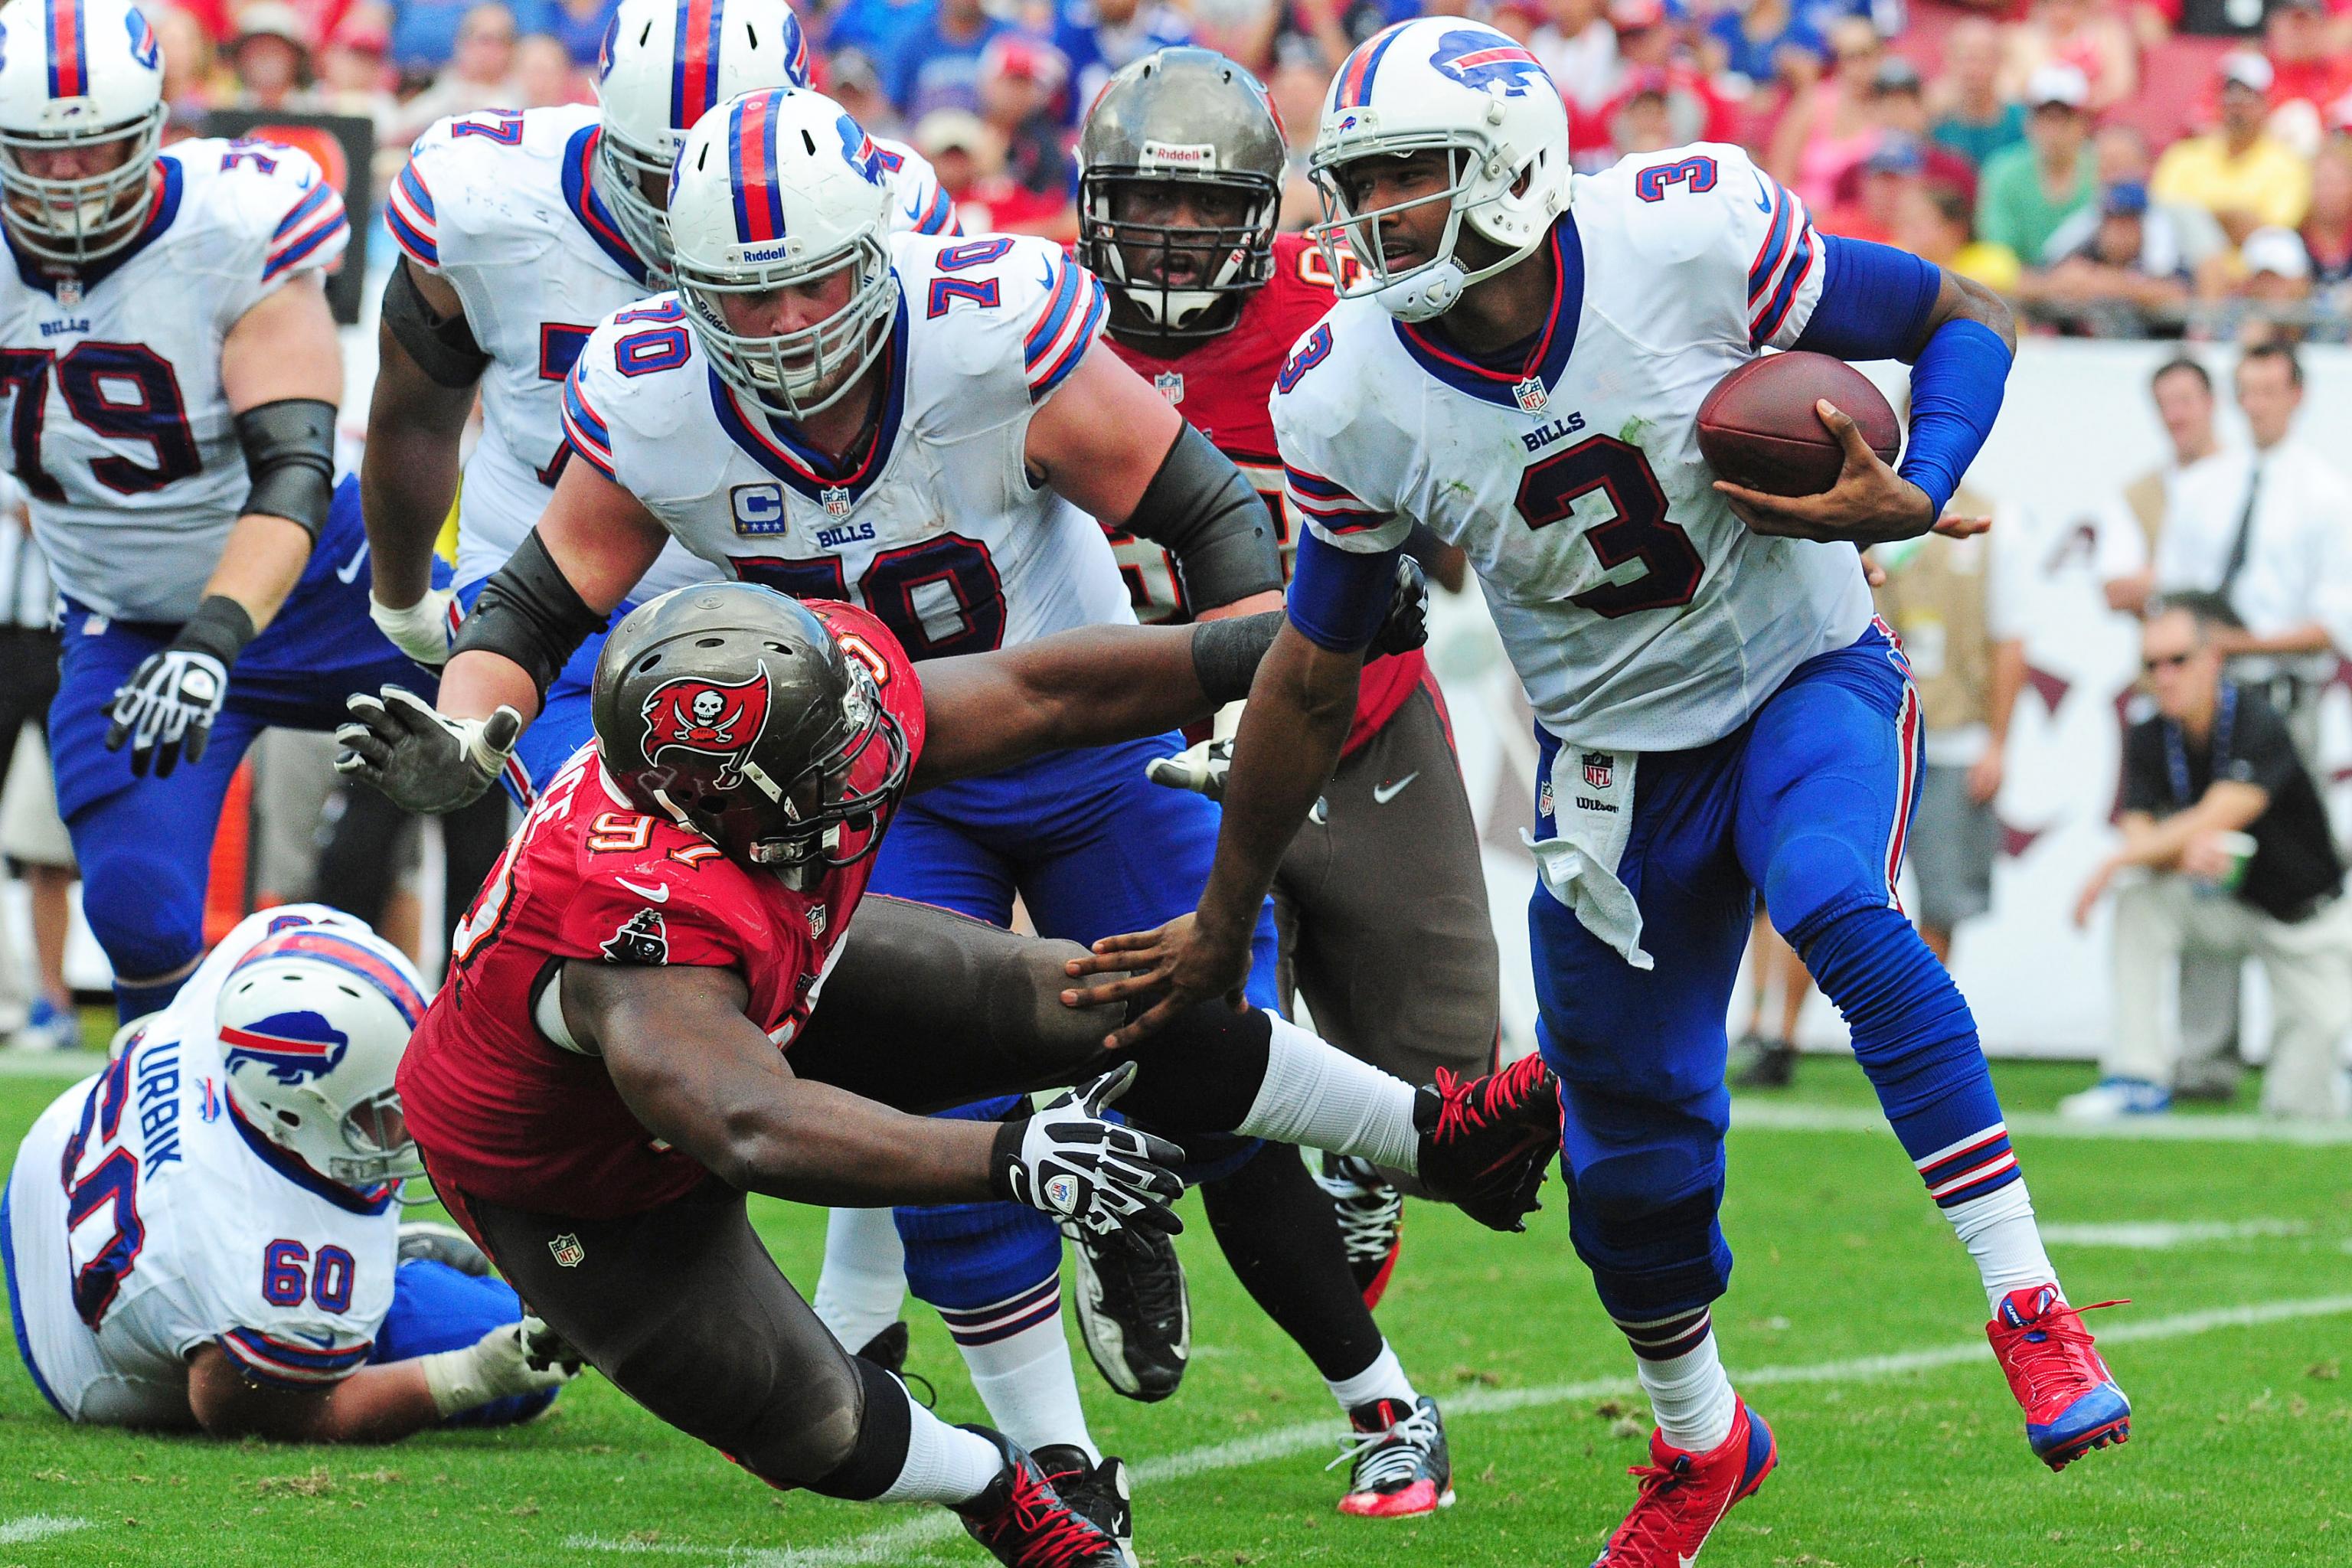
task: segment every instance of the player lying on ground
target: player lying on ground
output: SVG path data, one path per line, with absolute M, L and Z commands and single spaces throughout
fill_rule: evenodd
M 546 1407 L 573 1368 L 532 1358 L 515 1292 L 488 1274 L 475 1249 L 402 1234 L 399 1183 L 420 1170 L 394 1087 L 394 1071 L 425 1004 L 421 982 L 404 956 L 357 920 L 319 905 L 292 905 L 252 915 L 226 936 L 169 1007 L 137 1030 L 106 1069 L 53 1101 L 21 1143 L 0 1212 L 0 1239 L 19 1352 L 42 1395 L 70 1421 L 307 1441 L 391 1442 L 433 1425 L 493 1425 L 530 1419 Z
M 1815 235 L 1799 201 L 1727 144 L 1639 155 L 1595 176 L 1571 174 L 1562 100 L 1533 56 L 1492 27 L 1439 16 L 1391 26 L 1356 49 L 1328 89 L 1312 165 L 1327 204 L 1326 243 L 1349 247 L 1365 275 L 1295 347 L 1272 409 L 1292 504 L 1307 516 L 1284 633 L 1261 670 L 1236 741 L 1217 864 L 1196 918 L 1106 949 L 1076 970 L 1150 968 L 1092 996 L 1165 995 L 1119 1041 L 1239 984 L 1250 956 L 1242 933 L 1340 748 L 1391 558 L 1416 521 L 1467 550 L 1540 724 L 1532 930 L 1541 1052 L 1561 1079 L 1571 1237 L 1631 1348 L 1660 1424 L 1636 1505 L 1601 1554 L 1607 1568 L 1687 1568 L 1724 1511 L 1759 1485 L 1776 1459 L 1770 1432 L 1737 1396 L 1717 1358 L 1708 1309 L 1727 1289 L 1731 1255 L 1717 1221 L 1724 1179 L 1726 1016 L 1756 892 L 1841 1013 L 1895 1132 L 1976 1266 L 1995 1315 L 1988 1329 L 2039 1457 L 2055 1468 L 2127 1433 L 2130 1408 L 2060 1289 L 2042 1243 L 1967 1005 L 1894 898 L 1921 750 L 1916 701 L 1900 650 L 1875 623 L 1853 544 L 1927 532 L 1990 429 L 2011 360 L 2009 312 L 1991 293 L 1898 250 Z M 1769 346 L 1913 362 L 1910 444 L 1899 474 L 1874 455 L 1842 412 L 1821 415 L 1847 449 L 1843 472 L 1826 494 L 1783 499 L 1717 482 L 1696 446 L 1696 408 L 1716 382 Z
M 775 1267 L 745 1218 L 745 1191 L 848 1206 L 1013 1199 L 1101 1235 L 1132 1223 L 1173 1228 L 1171 1146 L 1095 1117 L 1111 1085 L 1037 1116 L 995 1125 L 904 1114 L 1097 1074 L 1104 1017 L 1058 1010 L 1059 964 L 1081 950 L 902 906 L 937 927 L 910 968 L 855 975 L 834 966 L 891 814 L 906 793 L 1050 750 L 1148 733 L 1206 714 L 1241 690 L 1278 615 L 1175 628 L 1100 627 L 918 667 L 866 611 L 726 584 L 677 590 L 639 609 L 609 637 L 594 686 L 598 737 L 540 800 L 458 934 L 455 967 L 399 1082 L 436 1190 L 550 1323 L 634 1398 L 770 1482 L 845 1498 L 944 1503 L 1007 1564 L 1110 1566 L 1122 1560 L 1114 1537 L 1072 1513 L 1024 1454 L 996 1435 L 957 1431 L 914 1405 L 889 1374 L 845 1352 Z M 1139 1123 L 1304 1142 L 1405 1169 L 1489 1225 L 1513 1228 L 1531 1205 L 1557 1135 L 1554 1089 L 1534 1059 L 1499 1077 L 1416 1090 L 1263 1012 L 1237 1013 L 1220 1001 L 1192 1010 L 1144 1054 L 1126 1106 Z M 503 656 L 472 648 L 449 665 L 446 719 L 412 703 L 358 705 L 347 767 L 411 805 L 446 803 L 488 788 L 517 718 L 497 697 L 534 703 L 536 677 Z M 570 651 L 550 646 L 537 679 Z

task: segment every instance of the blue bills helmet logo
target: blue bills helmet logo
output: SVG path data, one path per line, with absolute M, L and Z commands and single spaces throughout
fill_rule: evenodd
M 763 661 L 751 679 L 730 686 L 691 676 L 665 682 L 647 696 L 641 710 L 646 728 L 642 749 L 648 763 L 658 763 L 664 752 L 675 749 L 720 759 L 723 766 L 718 781 L 722 787 L 731 787 L 740 778 L 740 768 L 762 732 L 769 710 L 770 683 Z
M 126 24 L 132 59 L 143 69 L 154 70 L 160 68 L 160 47 L 157 36 L 149 21 L 139 8 L 133 6 L 126 11 Z
M 327 1075 L 338 1067 L 347 1052 L 349 1038 L 317 1012 L 299 1010 L 268 1016 L 249 1028 L 230 1026 L 221 1030 L 225 1066 L 233 1075 L 241 1063 L 250 1062 L 263 1068 L 273 1081 L 290 1087 Z
M 871 184 L 880 185 L 885 182 L 882 162 L 877 149 L 868 134 L 859 127 L 852 118 L 845 113 L 838 117 L 837 125 L 845 157 L 851 167 Z
M 1532 85 L 1548 85 L 1540 65 L 1529 51 L 1492 32 L 1460 29 L 1444 34 L 1430 61 L 1433 67 L 1450 79 L 1475 90 L 1499 88 L 1504 96 L 1523 96 Z

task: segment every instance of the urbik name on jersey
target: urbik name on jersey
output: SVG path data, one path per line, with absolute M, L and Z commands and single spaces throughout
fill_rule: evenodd
M 163 1042 L 142 1054 L 136 1066 L 135 1100 L 144 1147 L 144 1164 L 149 1173 L 163 1164 L 182 1160 L 178 1131 L 181 1079 L 178 1040 Z

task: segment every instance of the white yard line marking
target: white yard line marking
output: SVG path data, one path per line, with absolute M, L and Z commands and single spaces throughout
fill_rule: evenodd
M 2312 1227 L 2305 1222 L 2273 1219 L 2255 1219 L 2239 1222 L 2208 1221 L 2091 1223 L 2085 1224 L 2045 1223 L 2039 1227 L 2044 1242 L 2056 1245 L 2143 1250 L 2168 1250 L 2205 1243 L 2264 1238 L 2294 1237 L 2308 1235 Z
M 36 1514 L 0 1522 L 0 1544 L 20 1544 L 37 1542 L 89 1528 L 93 1521 L 80 1517 Z
M 2009 1131 L 2033 1139 L 2173 1142 L 2264 1142 L 2315 1146 L 2352 1144 L 2352 1121 L 2286 1121 L 2242 1114 L 2168 1114 L 2103 1123 L 2074 1122 L 2048 1112 L 2021 1112 L 2004 1118 Z M 1732 1127 L 1756 1130 L 1824 1132 L 1886 1132 L 1886 1119 L 1874 1107 L 1839 1107 L 1736 1100 L 1732 1108 Z
M 925 1548 L 953 1539 L 961 1527 L 944 1510 L 926 1512 L 836 1545 L 767 1549 L 620 1541 L 574 1534 L 562 1543 L 576 1552 L 695 1557 L 757 1568 L 851 1568 L 869 1564 L 908 1564 L 925 1561 Z M 1992 1359 L 1989 1343 L 1980 1338 L 1908 1352 L 1735 1370 L 1735 1381 L 1742 1387 L 1871 1381 Z M 1208 1472 L 1231 1469 L 1322 1448 L 1337 1441 L 1337 1420 L 1303 1423 L 1141 1462 L 1133 1467 L 1137 1483 L 1150 1486 Z M 2109 1320 L 2098 1331 L 2103 1344 L 2168 1340 L 2227 1329 L 2352 1314 L 2352 1294 L 2208 1310 L 2136 1321 Z M 1609 1378 L 1517 1389 L 1474 1389 L 1448 1396 L 1442 1402 L 1448 1417 L 1509 1412 L 1637 1393 L 1632 1378 Z

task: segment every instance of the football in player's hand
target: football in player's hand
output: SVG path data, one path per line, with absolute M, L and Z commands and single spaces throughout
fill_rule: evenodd
M 1825 399 L 1854 420 L 1865 442 L 1891 466 L 1900 447 L 1900 426 L 1888 401 L 1869 380 L 1840 359 L 1811 352 L 1791 352 L 1758 357 L 1724 376 L 1706 395 L 1696 416 L 1697 440 L 1702 454 L 1719 478 L 1767 494 L 1793 497 L 1818 494 L 1832 488 L 1843 464 L 1843 447 L 1816 413 L 1816 401 Z

